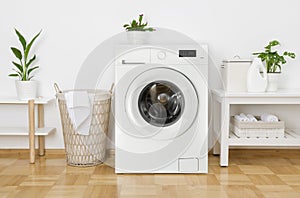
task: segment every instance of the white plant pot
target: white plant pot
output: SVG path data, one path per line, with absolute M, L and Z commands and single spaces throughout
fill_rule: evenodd
M 24 100 L 35 99 L 37 97 L 37 93 L 38 83 L 37 81 L 15 81 L 16 87 L 17 95 L 20 100 Z
M 279 79 L 281 75 L 281 73 L 268 73 L 268 81 L 267 92 L 276 92 L 278 89 L 278 85 Z
M 149 42 L 150 32 L 144 31 L 127 31 L 127 39 L 129 44 L 147 44 Z

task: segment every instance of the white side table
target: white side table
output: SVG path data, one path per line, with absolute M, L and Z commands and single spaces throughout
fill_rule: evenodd
M 295 131 L 285 130 L 285 138 L 239 138 L 229 131 L 230 117 L 230 106 L 237 104 L 295 104 L 300 104 L 300 90 L 280 90 L 276 92 L 253 93 L 243 92 L 227 92 L 223 90 L 212 90 L 213 108 L 213 124 L 212 124 L 214 132 L 219 137 L 217 142 L 213 150 L 213 154 L 220 154 L 220 166 L 228 166 L 228 152 L 230 146 L 300 146 L 300 133 Z
M 51 127 L 44 127 L 44 105 L 48 104 L 54 98 L 38 98 L 34 100 L 25 101 L 19 100 L 15 97 L 6 97 L 0 96 L 0 104 L 21 105 L 28 105 L 28 127 L 0 127 L 0 135 L 5 136 L 24 136 L 28 135 L 29 137 L 30 163 L 35 163 L 35 136 L 38 136 L 38 145 L 39 155 L 41 156 L 45 155 L 45 136 L 55 131 L 55 128 Z M 37 105 L 38 119 L 38 127 L 39 128 L 35 129 L 35 105 Z

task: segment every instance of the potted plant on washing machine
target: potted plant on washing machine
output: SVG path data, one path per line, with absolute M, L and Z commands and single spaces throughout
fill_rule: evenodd
M 11 49 L 13 53 L 17 59 L 17 61 L 12 61 L 12 62 L 15 67 L 16 68 L 13 68 L 14 73 L 9 74 L 10 77 L 15 77 L 19 79 L 15 81 L 18 98 L 21 100 L 27 100 L 36 98 L 37 94 L 37 92 L 38 82 L 33 80 L 33 73 L 37 68 L 38 70 L 39 66 L 34 66 L 33 64 L 36 59 L 36 55 L 34 55 L 30 58 L 29 59 L 29 54 L 33 44 L 38 37 L 40 35 L 41 31 L 31 39 L 31 40 L 28 44 L 27 42 L 23 35 L 16 29 L 15 28 L 15 32 L 18 37 L 20 42 L 22 46 L 22 50 L 15 47 L 11 47 Z
M 149 32 L 151 32 L 155 31 L 155 29 L 151 27 L 146 27 L 148 26 L 148 22 L 143 23 L 143 14 L 140 14 L 138 20 L 133 19 L 129 24 L 124 24 L 123 26 L 127 32 L 127 37 L 128 41 L 132 44 L 140 44 L 147 43 L 147 41 L 150 36 Z
M 281 73 L 281 69 L 282 65 L 286 64 L 286 62 L 285 57 L 289 57 L 293 59 L 296 57 L 295 53 L 291 52 L 285 51 L 281 54 L 276 50 L 272 50 L 272 46 L 273 47 L 280 45 L 280 42 L 276 40 L 271 40 L 265 48 L 264 52 L 259 52 L 253 53 L 253 55 L 257 55 L 257 57 L 261 59 L 261 61 L 265 64 L 267 72 L 268 80 L 268 84 L 267 91 L 271 92 L 272 91 L 277 91 L 278 87 L 278 83 L 279 77 Z

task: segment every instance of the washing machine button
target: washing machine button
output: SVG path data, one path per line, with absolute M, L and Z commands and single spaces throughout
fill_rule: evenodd
M 166 56 L 166 52 L 164 51 L 159 51 L 157 54 L 157 58 L 160 60 L 165 60 Z

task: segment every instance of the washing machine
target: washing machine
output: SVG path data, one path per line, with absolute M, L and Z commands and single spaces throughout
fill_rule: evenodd
M 208 169 L 208 89 L 207 82 L 208 52 L 207 45 L 172 45 L 172 47 L 135 46 L 118 56 L 115 62 L 115 171 L 117 173 L 207 173 Z

